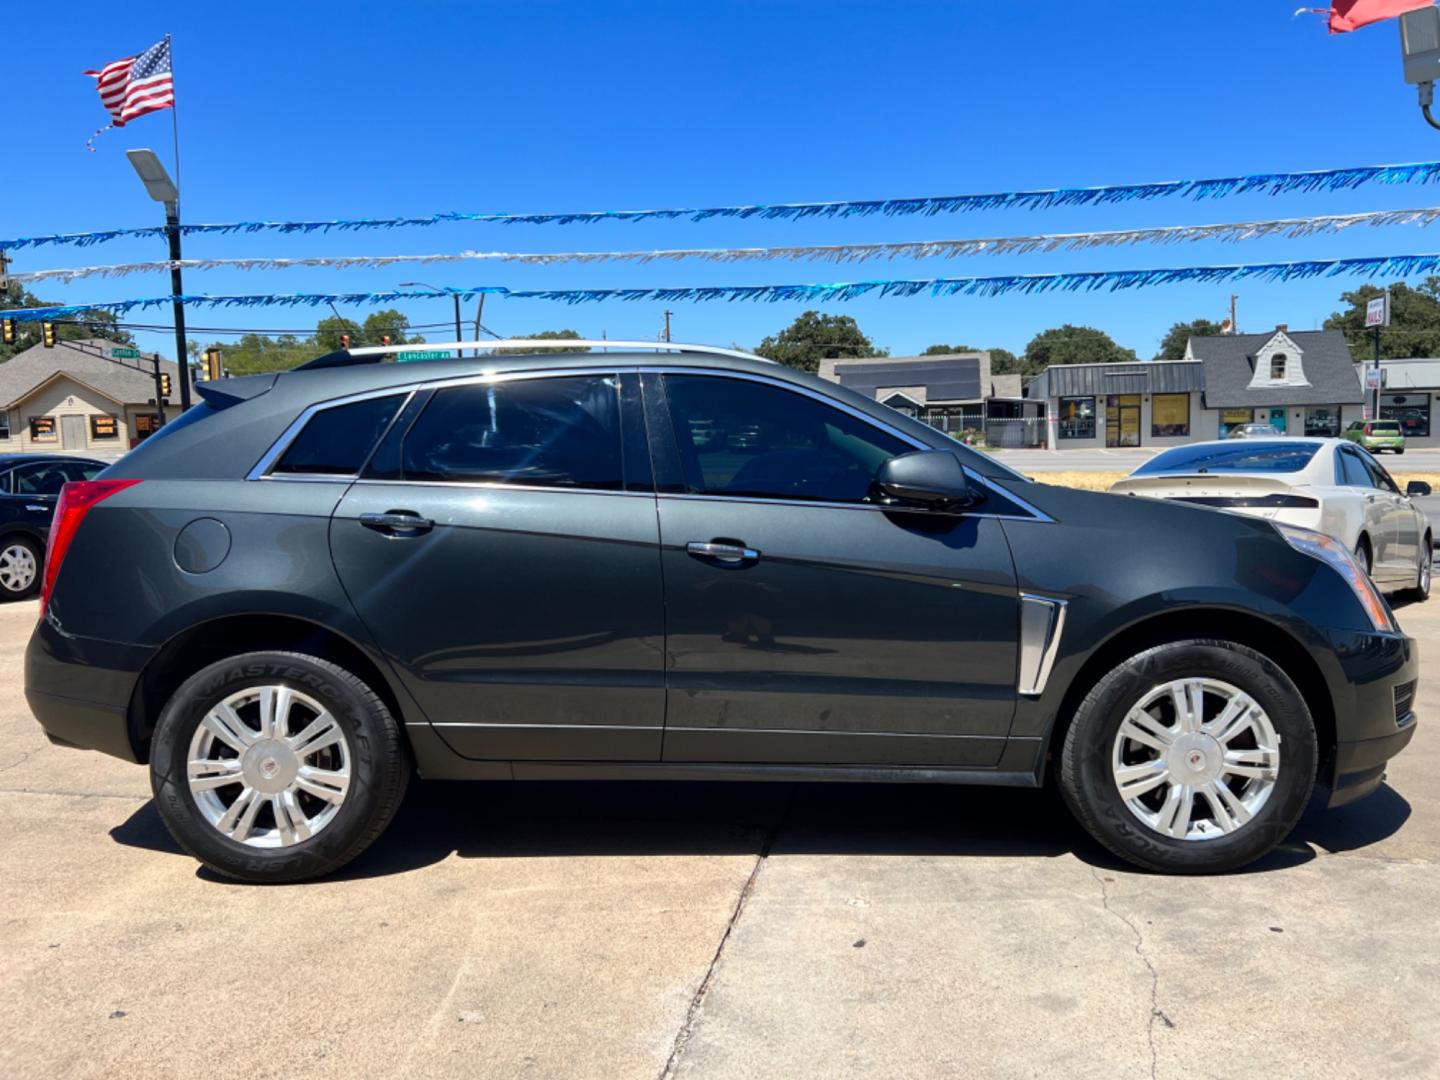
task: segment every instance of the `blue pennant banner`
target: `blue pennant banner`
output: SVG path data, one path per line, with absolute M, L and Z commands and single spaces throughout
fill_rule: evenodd
M 1335 276 L 1403 277 L 1440 272 L 1440 253 L 1271 263 L 1017 275 L 915 279 L 884 279 L 839 283 L 586 289 L 514 290 L 501 286 L 478 286 L 420 290 L 330 294 L 310 293 L 166 296 L 95 303 L 6 310 L 6 316 L 25 321 L 60 319 L 102 309 L 118 315 L 135 310 L 168 306 L 178 300 L 192 307 L 222 308 L 392 304 L 400 301 L 456 297 L 466 299 L 483 294 L 519 299 L 540 299 L 573 304 L 614 300 L 674 302 L 689 301 L 847 301 L 869 295 L 906 297 L 924 294 L 934 297 L 965 296 L 995 297 L 1014 292 L 1041 293 L 1056 291 L 1116 291 L 1187 282 L 1218 283 L 1251 279 L 1276 282 Z
M 174 267 L 200 271 L 216 269 L 281 270 L 297 268 L 376 269 L 399 265 L 483 261 L 537 265 L 584 264 L 604 262 L 648 263 L 693 260 L 716 262 L 771 261 L 780 260 L 857 263 L 875 260 L 949 258 L 987 254 L 1020 254 L 1154 243 L 1163 245 L 1210 240 L 1233 242 L 1276 236 L 1290 239 L 1319 235 L 1332 235 L 1361 224 L 1376 227 L 1403 225 L 1428 226 L 1440 219 L 1439 207 L 1231 223 L 986 238 L 740 248 L 699 248 L 617 251 L 529 252 L 464 251 L 444 254 L 311 257 L 260 257 L 165 260 L 11 273 L 12 280 L 25 284 L 54 281 L 64 283 L 92 277 L 120 277 L 140 273 L 167 272 Z
M 683 219 L 702 221 L 714 218 L 793 220 L 815 217 L 924 216 L 980 210 L 1029 209 L 1116 203 L 1174 197 L 1204 200 L 1249 193 L 1276 195 L 1299 192 L 1348 190 L 1374 183 L 1389 185 L 1434 183 L 1440 176 L 1440 161 L 1160 182 L 941 196 L 680 208 L 534 213 L 473 213 L 449 212 L 417 217 L 343 219 L 299 221 L 259 221 L 180 225 L 184 235 L 272 232 L 303 233 L 429 226 L 448 222 L 467 221 L 507 224 L 575 224 L 616 220 Z M 91 246 L 122 238 L 165 237 L 167 228 L 159 226 L 0 239 L 0 249 L 20 249 L 45 245 Z

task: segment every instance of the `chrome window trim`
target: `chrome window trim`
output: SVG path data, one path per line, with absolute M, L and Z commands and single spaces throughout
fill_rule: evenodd
M 629 491 L 570 486 L 550 486 L 515 484 L 480 481 L 416 480 L 399 480 L 361 477 L 357 478 L 347 478 L 345 482 L 361 485 L 416 487 L 433 487 L 449 489 L 461 488 L 483 490 L 579 494 L 603 496 L 622 496 L 655 499 L 654 493 L 649 491 Z M 291 477 L 275 477 L 281 480 Z
M 615 377 L 625 374 L 653 373 L 661 375 L 679 374 L 744 380 L 768 385 L 813 399 L 872 426 L 918 450 L 936 449 L 911 435 L 822 392 L 765 374 L 657 364 L 629 364 L 613 366 L 567 367 L 539 371 L 523 370 L 417 380 L 413 383 L 362 392 L 318 402 L 306 407 L 278 438 L 246 476 L 246 480 L 320 482 L 357 482 L 360 474 L 270 474 L 270 470 L 308 422 L 318 411 L 372 398 L 400 394 L 408 395 L 397 416 L 416 392 L 459 386 L 540 378 L 584 376 Z M 1032 520 L 1051 524 L 1055 520 L 1017 495 L 962 463 L 967 477 L 1023 509 L 1026 515 L 971 513 L 964 516 L 1013 520 Z M 773 499 L 763 497 L 685 494 L 660 497 L 754 502 L 777 505 L 823 506 L 875 510 L 884 508 L 862 503 L 824 503 L 816 501 Z M 463 485 L 537 491 L 587 492 L 613 494 L 599 489 L 560 488 L 467 482 Z M 374 481 L 368 483 L 427 484 L 458 486 L 453 481 Z M 1028 477 L 1001 465 L 1022 481 L 1031 482 Z M 651 492 L 623 492 L 653 498 Z
M 355 393 L 314 403 L 306 407 L 286 428 L 246 476 L 245 480 L 270 480 L 281 481 L 308 475 L 312 478 L 318 474 L 295 474 L 273 475 L 270 471 L 311 418 L 320 411 L 379 397 L 405 395 L 405 400 L 397 411 L 397 418 L 416 392 L 464 385 L 510 381 L 520 378 L 543 378 L 580 375 L 616 376 L 639 369 L 629 365 L 616 368 L 593 368 L 555 369 L 543 371 L 490 372 L 474 375 L 428 380 Z M 360 477 L 357 472 L 348 474 L 322 474 L 327 478 L 350 482 Z
M 1039 697 L 1044 691 L 1056 657 L 1064 628 L 1068 601 L 1029 593 L 1021 592 L 1019 596 L 1020 606 L 1020 624 L 1017 691 L 1021 696 Z

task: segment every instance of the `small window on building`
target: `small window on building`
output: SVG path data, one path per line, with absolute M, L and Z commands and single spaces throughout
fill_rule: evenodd
M 56 419 L 52 416 L 30 417 L 29 424 L 30 438 L 35 441 L 55 441 L 57 437 L 57 428 Z
M 92 440 L 112 440 L 119 438 L 118 421 L 117 416 L 110 414 L 93 414 L 90 418 L 90 435 Z
M 1304 435 L 1314 437 L 1330 437 L 1339 435 L 1340 426 L 1338 406 L 1317 406 L 1306 408 L 1304 416 Z
M 1094 397 L 1061 397 L 1059 403 L 1058 438 L 1063 439 L 1079 439 L 1094 438 L 1096 434 L 1096 410 Z
M 156 414 L 141 413 L 135 416 L 133 426 L 137 439 L 144 439 L 159 429 Z
M 336 406 L 316 412 L 286 450 L 272 471 L 276 474 L 351 475 L 358 473 L 403 401 L 405 394 L 393 394 Z
M 1379 418 L 1397 421 L 1403 433 L 1408 437 L 1425 437 L 1429 436 L 1431 402 L 1428 392 L 1417 394 L 1397 394 L 1381 396 Z
M 1284 381 L 1287 377 L 1286 373 L 1287 357 L 1285 353 L 1276 353 L 1272 355 L 1270 362 L 1270 377 L 1272 381 Z
M 8 411 L 0 411 L 0 439 L 7 440 L 11 437 L 10 426 L 10 421 Z
M 1173 437 L 1188 436 L 1190 432 L 1190 396 L 1187 392 L 1180 394 L 1156 394 L 1152 396 L 1152 437 Z

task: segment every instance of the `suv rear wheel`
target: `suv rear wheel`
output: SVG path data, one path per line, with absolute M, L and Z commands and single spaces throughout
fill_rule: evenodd
M 1241 866 L 1266 854 L 1290 833 L 1309 799 L 1317 770 L 1317 738 L 1309 710 L 1294 683 L 1266 657 L 1233 641 L 1197 640 L 1162 645 L 1140 653 L 1104 676 L 1084 699 L 1065 738 L 1060 765 L 1061 788 L 1074 814 L 1095 838 L 1125 860 L 1152 870 L 1186 873 L 1220 872 Z
M 223 875 L 251 882 L 295 881 L 331 873 L 361 853 L 382 832 L 396 812 L 408 782 L 410 765 L 397 722 L 381 699 L 360 679 L 329 661 L 294 653 L 256 652 L 216 662 L 195 674 L 176 691 L 161 714 L 151 748 L 151 780 L 158 810 L 175 839 L 191 854 Z

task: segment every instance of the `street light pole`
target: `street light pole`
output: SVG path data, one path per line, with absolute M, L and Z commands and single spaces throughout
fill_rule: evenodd
M 184 318 L 182 273 L 178 264 L 181 257 L 180 224 L 178 210 L 179 191 L 156 154 L 151 149 L 135 149 L 127 151 L 127 156 L 152 199 L 165 205 L 166 227 L 169 243 L 174 319 L 177 348 L 176 360 L 180 378 L 180 402 L 182 412 L 189 409 L 191 403 L 188 352 Z M 163 404 L 157 396 L 157 408 L 163 418 Z

